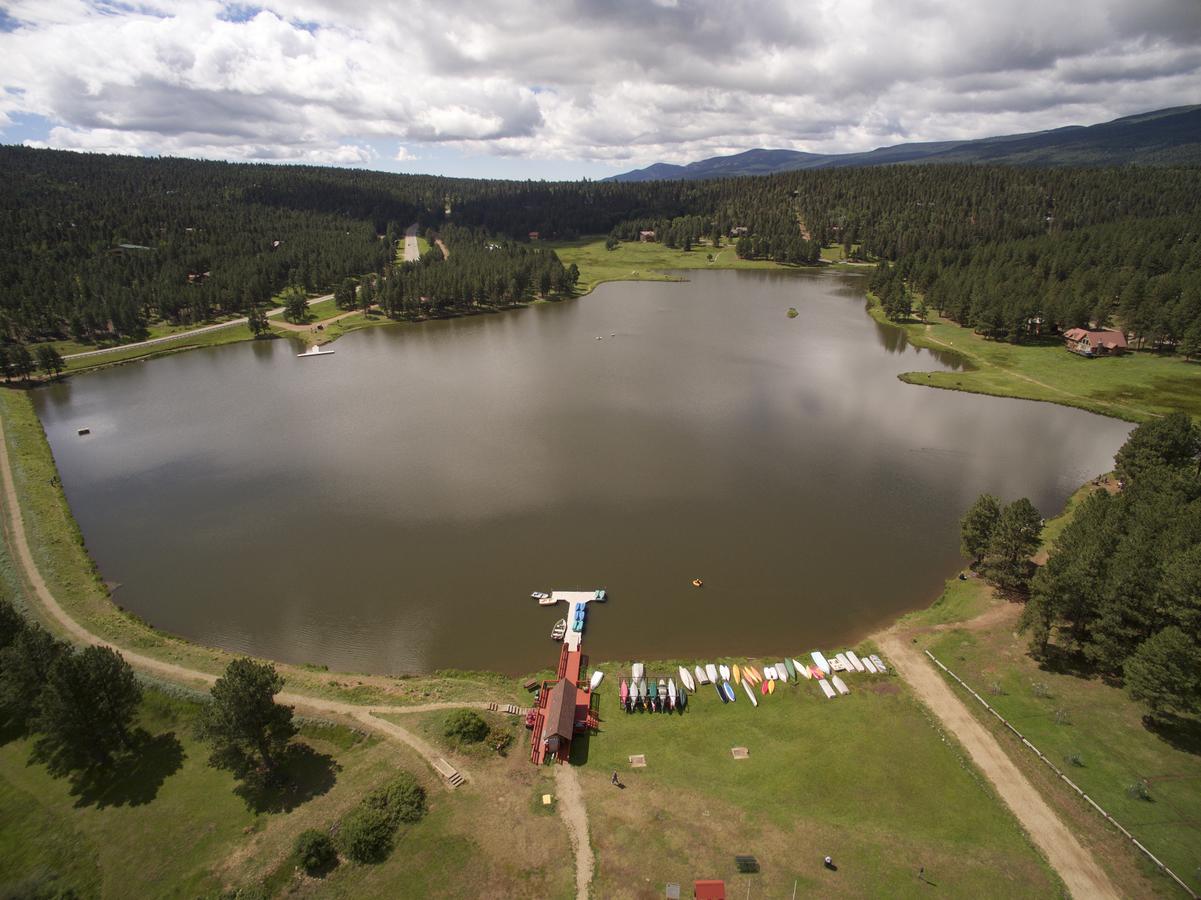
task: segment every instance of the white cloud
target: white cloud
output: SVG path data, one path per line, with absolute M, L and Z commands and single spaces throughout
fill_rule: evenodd
M 399 144 L 395 161 L 412 161 L 421 145 L 444 145 L 472 154 L 600 161 L 626 166 L 658 160 L 682 161 L 764 145 L 835 153 L 902 141 L 962 138 L 1098 121 L 1146 109 L 1195 102 L 1201 69 L 1201 6 L 1193 0 L 984 1 L 967 8 L 952 0 L 720 0 L 571 0 L 558 6 L 513 0 L 461 0 L 397 8 L 337 0 L 267 1 L 247 18 L 243 7 L 210 0 L 144 0 L 126 5 L 75 0 L 11 0 L 5 12 L 20 25 L 0 37 L 0 124 L 20 113 L 42 116 L 54 123 L 44 144 L 79 149 L 368 165 L 377 159 L 374 143 Z

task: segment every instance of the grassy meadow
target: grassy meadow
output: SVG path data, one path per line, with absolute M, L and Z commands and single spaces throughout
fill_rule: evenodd
M 844 674 L 852 694 L 829 701 L 811 680 L 783 684 L 753 708 L 740 687 L 734 704 L 722 704 L 712 686 L 700 686 L 681 714 L 624 713 L 616 697 L 624 666 L 601 665 L 607 675 L 600 692 L 600 732 L 576 749 L 598 862 L 596 896 L 661 898 L 664 884 L 709 877 L 725 879 L 732 896 L 788 897 L 796 883 L 798 896 L 918 896 L 933 887 L 917 879 L 919 867 L 943 896 L 1047 897 L 1062 894 L 1060 882 L 954 740 L 943 733 L 896 675 Z M 755 855 L 762 871 L 747 876 L 736 872 L 735 854 Z M 648 665 L 648 673 L 675 674 L 676 662 Z M 628 756 L 645 754 L 646 768 L 631 768 Z M 839 871 L 830 872 L 821 865 L 824 856 L 832 855 Z M 749 759 L 733 759 L 732 747 L 747 747 Z M 607 782 L 615 770 L 626 787 L 618 789 Z

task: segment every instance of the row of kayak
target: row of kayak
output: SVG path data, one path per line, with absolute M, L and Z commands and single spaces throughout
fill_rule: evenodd
M 619 691 L 620 701 L 624 709 L 646 708 L 654 710 L 673 710 L 684 706 L 688 692 L 697 692 L 699 685 L 712 684 L 723 703 L 737 702 L 736 686 L 741 686 L 752 705 L 757 707 L 760 697 L 774 693 L 777 683 L 805 679 L 816 681 L 825 696 L 831 698 L 851 692 L 838 672 L 887 673 L 887 668 L 877 654 L 860 656 L 848 650 L 827 657 L 817 650 L 810 654 L 811 665 L 793 657 L 760 668 L 754 665 L 698 664 L 691 670 L 684 666 L 678 668 L 679 688 L 674 677 L 646 678 L 644 663 L 633 663 L 629 680 L 622 679 Z

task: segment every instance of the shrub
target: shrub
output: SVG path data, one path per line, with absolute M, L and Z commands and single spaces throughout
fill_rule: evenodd
M 514 738 L 511 732 L 503 728 L 494 727 L 489 730 L 487 737 L 487 742 L 489 746 L 502 756 L 506 754 L 507 749 L 512 745 Z
M 482 741 L 488 735 L 489 727 L 486 721 L 475 711 L 461 709 L 450 712 L 445 721 L 444 736 L 466 743 L 474 743 Z
M 364 805 L 383 812 L 394 828 L 401 823 L 413 823 L 423 818 L 427 811 L 426 796 L 424 789 L 412 774 L 402 771 L 388 784 L 374 791 L 365 798 Z
M 326 871 L 334 866 L 337 860 L 337 852 L 331 839 L 327 833 L 314 829 L 310 829 L 303 832 L 297 837 L 294 847 L 294 853 L 301 867 L 310 874 Z
M 341 847 L 348 857 L 357 862 L 368 863 L 381 861 L 387 856 L 391 849 L 395 829 L 387 814 L 382 810 L 364 803 L 350 812 L 342 821 L 339 836 Z

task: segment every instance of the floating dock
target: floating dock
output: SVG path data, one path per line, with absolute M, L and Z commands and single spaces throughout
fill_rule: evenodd
M 534 712 L 531 741 L 531 761 L 542 766 L 549 758 L 561 762 L 569 761 L 571 741 L 576 732 L 595 729 L 599 723 L 592 709 L 592 694 L 587 679 L 581 678 L 587 667 L 587 658 L 582 652 L 583 633 L 572 628 L 578 609 L 585 611 L 588 604 L 605 597 L 604 591 L 554 591 L 551 595 L 556 601 L 569 603 L 568 619 L 569 627 L 562 644 L 556 677 L 542 682 Z

